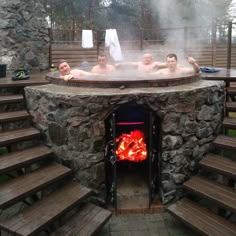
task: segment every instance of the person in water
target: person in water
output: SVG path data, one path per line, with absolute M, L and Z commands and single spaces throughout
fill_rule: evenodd
M 60 77 L 66 81 L 72 80 L 70 79 L 75 78 L 80 78 L 86 76 L 93 75 L 97 75 L 86 71 L 85 71 L 77 69 L 71 69 L 67 61 L 63 60 L 59 61 L 57 68 L 61 75 L 62 76 Z
M 173 53 L 169 54 L 168 54 L 166 58 L 166 62 L 168 67 L 164 69 L 162 69 L 152 74 L 159 75 L 185 75 L 189 74 L 198 73 L 200 72 L 200 68 L 198 64 L 194 58 L 192 57 L 187 57 L 187 59 L 188 63 L 193 67 L 191 68 L 187 67 L 183 67 L 178 64 L 178 62 L 177 55 Z
M 121 65 L 130 65 L 136 68 L 137 68 L 138 71 L 144 73 L 154 72 L 155 70 L 162 69 L 167 67 L 167 63 L 159 62 L 155 62 L 154 63 L 152 54 L 148 53 L 144 53 L 146 54 L 143 54 L 142 61 L 138 62 L 133 62 L 123 63 L 117 64 L 117 67 Z
M 112 65 L 107 63 L 107 56 L 104 54 L 100 54 L 102 55 L 99 55 L 97 60 L 98 62 L 98 64 L 94 66 L 91 70 L 92 73 L 103 74 L 107 74 L 112 72 L 116 70 L 116 68 Z

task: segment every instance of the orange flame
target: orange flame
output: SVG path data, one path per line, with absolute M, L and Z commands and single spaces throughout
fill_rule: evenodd
M 128 134 L 122 134 L 117 138 L 116 139 L 117 146 L 116 150 L 116 154 L 117 156 L 119 161 L 126 160 L 137 162 L 145 160 L 147 157 L 147 153 L 146 144 L 144 141 L 144 135 L 141 131 L 137 130 L 133 130 L 135 131 L 132 131 Z

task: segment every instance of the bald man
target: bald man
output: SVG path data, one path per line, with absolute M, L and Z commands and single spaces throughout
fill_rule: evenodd
M 136 67 L 139 72 L 144 73 L 155 72 L 153 71 L 160 69 L 168 67 L 166 63 L 159 62 L 155 62 L 154 63 L 152 54 L 148 53 L 145 53 L 142 58 L 142 61 L 138 62 L 134 62 L 122 63 L 116 65 L 117 67 L 121 65 L 130 65 Z

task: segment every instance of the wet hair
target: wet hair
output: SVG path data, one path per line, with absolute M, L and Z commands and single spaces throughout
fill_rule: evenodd
M 58 61 L 60 62 L 57 63 L 57 68 L 59 71 L 59 66 L 63 63 L 68 63 L 66 60 L 62 59 Z
M 103 53 L 101 54 L 99 54 L 98 57 L 103 57 L 107 58 L 107 55 Z
M 176 60 L 177 62 L 178 58 L 177 60 L 177 55 L 173 53 L 171 53 L 167 55 L 166 58 L 173 58 L 173 56 Z
M 143 54 L 143 58 L 146 56 L 148 56 L 152 58 L 153 58 L 152 54 L 150 53 L 145 53 Z

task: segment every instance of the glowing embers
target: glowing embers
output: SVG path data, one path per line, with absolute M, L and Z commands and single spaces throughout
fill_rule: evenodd
M 118 160 L 118 161 L 129 160 L 127 161 L 139 162 L 145 160 L 147 157 L 147 153 L 146 144 L 144 140 L 144 133 L 139 130 L 135 130 L 128 133 L 124 133 L 119 136 L 116 140 L 117 147 L 116 148 L 116 153 Z

